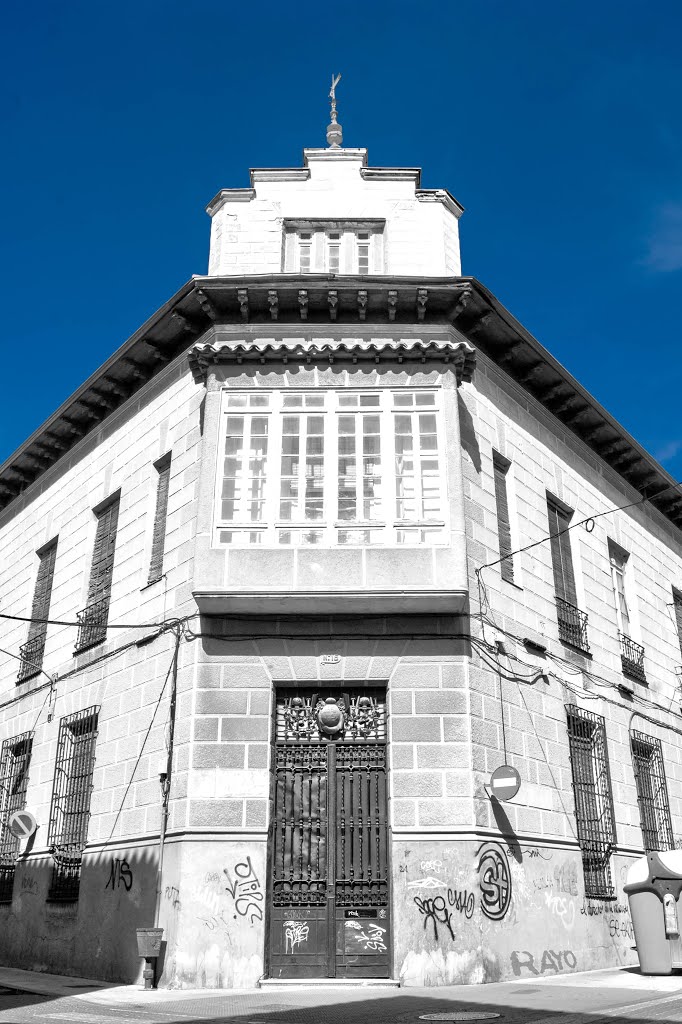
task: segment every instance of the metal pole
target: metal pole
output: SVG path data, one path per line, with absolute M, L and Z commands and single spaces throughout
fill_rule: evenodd
M 160 779 L 162 798 L 162 808 L 159 843 L 154 922 L 154 928 L 158 927 L 162 890 L 162 876 L 165 841 L 169 812 L 169 800 L 172 770 L 174 731 L 176 706 L 178 661 L 179 647 L 183 628 L 179 625 L 175 628 L 175 646 L 172 664 L 172 682 L 169 709 L 169 735 L 166 770 L 160 773 Z

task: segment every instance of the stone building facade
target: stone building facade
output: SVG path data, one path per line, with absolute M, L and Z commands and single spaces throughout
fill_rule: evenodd
M 305 150 L 303 168 L 252 170 L 250 189 L 223 190 L 213 201 L 209 275 L 191 279 L 0 468 L 0 680 L 0 959 L 19 967 L 133 982 L 141 974 L 134 929 L 159 924 L 165 932 L 158 972 L 160 986 L 250 987 L 285 977 L 389 978 L 406 985 L 474 983 L 634 962 L 632 927 L 623 888 L 627 868 L 645 849 L 672 849 L 682 828 L 678 673 L 682 616 L 682 499 L 672 480 L 477 280 L 460 275 L 457 203 L 445 190 L 422 190 L 417 169 L 368 167 L 365 150 Z M 506 763 L 520 774 L 515 797 L 498 800 L 491 773 Z M 33 813 L 38 829 L 20 840 L 8 828 L 13 812 Z

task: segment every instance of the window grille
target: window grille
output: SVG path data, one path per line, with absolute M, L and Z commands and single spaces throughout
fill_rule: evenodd
M 575 606 L 566 601 L 556 598 L 557 616 L 560 639 L 589 654 L 590 649 L 587 636 L 588 615 Z
M 674 845 L 666 781 L 663 761 L 661 740 L 633 730 L 631 734 L 631 747 L 644 845 L 645 850 L 672 850 Z
M 58 901 L 72 901 L 78 898 L 82 854 L 86 844 L 90 809 L 99 706 L 93 706 L 60 720 L 60 725 L 48 833 L 48 844 L 54 860 L 52 880 L 47 899 Z
M 586 897 L 609 900 L 615 898 L 609 859 L 615 843 L 615 831 L 612 793 L 607 753 L 605 723 L 602 717 L 569 704 L 566 708 L 578 842 L 581 847 Z
M 106 636 L 112 580 L 119 509 L 119 498 L 118 496 L 96 512 L 97 526 L 88 591 L 87 607 L 76 615 L 80 624 L 76 645 L 75 653 L 79 653 L 104 641 Z
M 644 684 L 648 683 L 647 682 L 644 666 L 644 647 L 638 644 L 630 637 L 619 632 L 619 638 L 621 650 L 621 661 L 623 674 L 631 678 Z
M 154 464 L 158 473 L 156 502 L 150 564 L 148 579 L 148 585 L 157 581 L 163 576 L 163 562 L 169 489 L 171 460 L 171 452 Z
M 47 622 L 42 620 L 48 620 L 57 548 L 57 540 L 55 539 L 39 553 L 39 563 L 35 586 L 27 641 L 19 649 L 22 660 L 17 682 L 23 682 L 41 673 L 47 630 Z
M 493 450 L 493 466 L 497 519 L 500 559 L 501 578 L 508 582 L 514 583 L 514 567 L 511 553 L 512 549 L 511 530 L 507 486 L 507 474 L 511 463 L 497 452 Z
M 0 902 L 11 902 L 12 896 L 16 858 L 19 847 L 19 839 L 10 832 L 8 824 L 12 814 L 25 807 L 33 735 L 30 731 L 21 735 L 5 740 L 0 751 Z

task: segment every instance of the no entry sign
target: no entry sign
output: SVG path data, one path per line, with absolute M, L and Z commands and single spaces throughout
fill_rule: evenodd
M 517 793 L 520 787 L 521 781 L 519 773 L 513 766 L 507 765 L 503 765 L 494 770 L 491 776 L 490 783 L 490 789 L 492 793 L 498 800 L 505 801 L 513 798 Z
M 26 838 L 33 834 L 37 827 L 37 822 L 33 814 L 27 811 L 16 811 L 10 818 L 8 824 L 8 828 L 13 835 L 21 839 Z

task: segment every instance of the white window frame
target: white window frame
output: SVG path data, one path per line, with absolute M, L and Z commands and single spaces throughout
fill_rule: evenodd
M 216 460 L 214 521 L 213 533 L 215 545 L 235 547 L 265 546 L 280 549 L 305 543 L 304 533 L 322 532 L 321 543 L 309 546 L 331 547 L 443 546 L 449 543 L 449 507 L 444 459 L 446 455 L 441 389 L 430 387 L 379 387 L 369 388 L 319 389 L 223 389 L 218 456 Z M 283 519 L 280 514 L 283 423 L 285 415 L 312 415 L 324 417 L 323 515 L 321 520 Z M 268 436 L 262 521 L 227 520 L 222 514 L 223 467 L 228 416 L 268 416 Z M 356 518 L 351 520 L 339 519 L 338 420 L 341 415 L 372 414 L 379 415 L 380 463 L 380 482 L 377 492 L 380 513 L 376 519 Z M 396 508 L 396 477 L 395 415 L 434 413 L 436 424 L 436 447 L 439 515 L 398 518 Z M 284 400 L 293 396 L 323 397 L 323 406 L 285 407 Z M 339 531 L 350 533 L 370 530 L 375 536 L 357 543 L 338 543 Z M 379 406 L 341 405 L 341 398 L 378 395 Z M 396 405 L 408 395 L 433 395 L 433 405 Z M 249 407 L 249 396 L 267 397 L 268 406 Z M 414 466 L 416 501 L 420 495 L 422 477 Z M 246 405 L 236 409 L 229 402 L 237 396 L 246 396 Z M 279 542 L 280 531 L 289 531 L 295 534 L 289 543 Z M 303 458 L 299 465 L 299 496 L 304 480 Z M 360 483 L 356 494 L 362 499 L 362 487 Z M 356 460 L 366 457 L 356 451 Z M 405 539 L 411 533 L 415 540 Z
M 385 247 L 384 243 L 385 221 L 380 219 L 364 220 L 312 220 L 286 221 L 284 226 L 283 271 L 290 273 L 323 273 L 363 275 L 381 274 L 385 272 Z M 368 246 L 367 268 L 360 271 L 360 246 Z M 309 261 L 301 262 L 303 247 L 309 245 Z M 331 259 L 331 247 L 338 245 L 338 262 Z
M 630 553 L 609 538 L 608 547 L 613 598 L 619 632 L 637 642 L 639 632 L 636 620 L 636 615 L 633 604 L 630 576 L 630 568 L 631 558 Z M 627 621 L 624 617 L 621 605 L 621 597 L 625 606 Z

